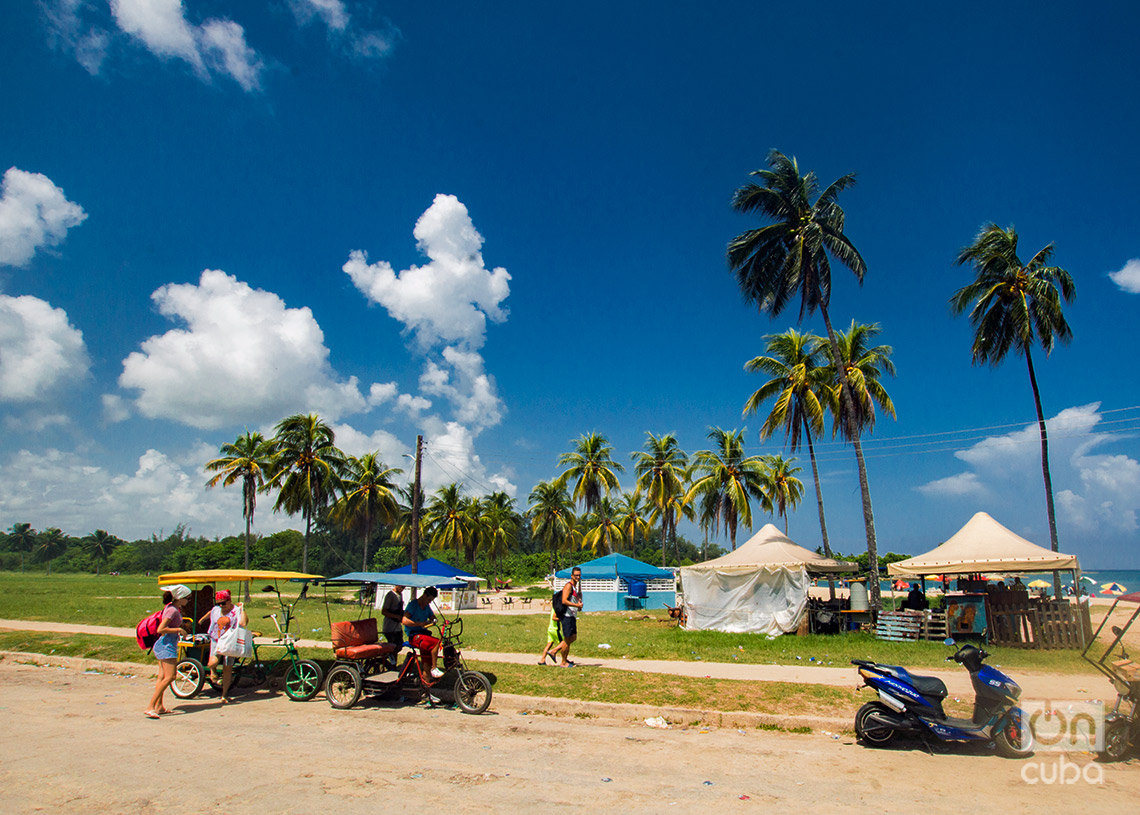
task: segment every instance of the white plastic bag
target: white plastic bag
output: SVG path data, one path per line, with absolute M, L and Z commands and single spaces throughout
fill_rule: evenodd
M 222 657 L 247 658 L 252 656 L 253 650 L 252 635 L 248 629 L 238 626 L 230 626 L 219 638 L 216 653 Z

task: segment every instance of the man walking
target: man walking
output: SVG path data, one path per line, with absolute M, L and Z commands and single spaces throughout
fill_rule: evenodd
M 568 659 L 571 644 L 577 639 L 576 618 L 577 613 L 583 606 L 580 587 L 581 573 L 580 567 L 576 566 L 572 570 L 570 580 L 562 588 L 562 601 L 565 611 L 561 621 L 562 641 L 559 647 L 561 654 L 561 667 L 571 667 L 575 664 Z

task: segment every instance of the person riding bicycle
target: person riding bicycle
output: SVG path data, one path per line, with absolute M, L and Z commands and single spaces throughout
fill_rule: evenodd
M 434 587 L 428 587 L 414 600 L 407 604 L 402 621 L 411 646 L 420 650 L 422 664 L 426 666 L 431 677 L 437 679 L 445 674 L 436 667 L 437 654 L 441 646 L 441 640 L 431 635 L 427 625 L 433 623 L 435 618 L 430 604 L 438 596 L 438 590 Z

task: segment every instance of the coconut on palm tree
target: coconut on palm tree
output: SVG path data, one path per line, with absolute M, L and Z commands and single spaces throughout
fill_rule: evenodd
M 601 498 L 620 488 L 616 472 L 621 472 L 625 469 L 611 457 L 613 448 L 605 437 L 595 432 L 583 435 L 574 441 L 574 451 L 560 455 L 558 465 L 568 468 L 558 477 L 557 482 L 565 487 L 572 481 L 571 499 L 588 513 L 596 508 Z
M 803 469 L 794 465 L 795 459 L 785 459 L 779 454 L 764 456 L 765 470 L 762 485 L 762 490 L 766 498 L 766 503 L 776 515 L 784 519 L 784 535 L 788 533 L 788 510 L 796 508 L 802 499 L 804 492 L 803 483 L 794 475 Z
M 544 545 L 551 557 L 551 572 L 556 572 L 559 565 L 558 553 L 569 548 L 574 535 L 576 520 L 572 501 L 564 486 L 556 481 L 538 481 L 528 497 L 529 504 L 528 513 L 533 537 Z
M 635 463 L 638 490 L 646 493 L 648 501 L 655 509 L 655 514 L 661 523 L 661 551 L 662 567 L 666 562 L 666 543 L 669 531 L 675 528 L 677 521 L 674 499 L 685 494 L 685 475 L 688 465 L 687 455 L 680 448 L 674 435 L 670 433 L 658 437 L 648 431 L 643 451 L 630 454 Z
M 357 531 L 361 535 L 363 544 L 362 571 L 368 571 L 368 555 L 369 545 L 378 523 L 393 524 L 399 519 L 399 508 L 393 480 L 403 470 L 386 467 L 377 450 L 358 457 L 348 457 L 342 484 L 342 496 L 333 504 L 330 517 L 343 528 Z
M 776 317 L 793 301 L 799 300 L 800 320 L 819 309 L 834 356 L 839 357 L 836 334 L 830 321 L 831 258 L 851 271 L 861 283 L 866 271 L 865 261 L 845 233 L 845 214 L 838 202 L 839 194 L 855 185 L 855 174 L 843 175 L 820 193 L 818 177 L 812 172 L 802 175 L 795 160 L 773 149 L 768 156 L 768 168 L 751 173 L 761 181 L 737 189 L 731 207 L 739 213 L 760 215 L 771 222 L 738 235 L 728 244 L 727 259 L 746 300 Z M 868 477 L 857 425 L 848 427 L 856 457 L 871 573 L 878 574 L 877 544 Z M 849 403 L 852 399 L 845 374 L 841 374 L 841 400 Z M 877 580 L 871 580 L 871 601 L 876 608 L 881 604 Z M 854 409 L 849 405 L 848 417 L 854 420 Z
M 991 223 L 982 228 L 971 244 L 960 251 L 956 264 L 972 266 L 976 279 L 957 291 L 950 300 L 951 309 L 958 315 L 969 309 L 969 319 L 975 330 L 972 354 L 973 363 L 999 365 L 1011 349 L 1025 357 L 1038 421 L 1051 548 L 1056 553 L 1059 549 L 1048 455 L 1048 435 L 1031 350 L 1038 345 L 1048 357 L 1057 339 L 1067 344 L 1073 335 L 1063 313 L 1062 302 L 1071 303 L 1075 297 L 1075 285 L 1069 271 L 1051 264 L 1055 245 L 1049 243 L 1024 264 L 1018 256 L 1018 235 L 1013 227 L 1005 229 Z M 1060 575 L 1054 572 L 1054 594 L 1060 598 Z
M 694 456 L 690 488 L 682 500 L 687 506 L 697 502 L 703 507 L 702 514 L 711 517 L 714 534 L 722 528 L 728 533 L 733 551 L 735 550 L 738 525 L 742 524 L 751 530 L 752 524 L 752 498 L 757 500 L 767 510 L 766 499 L 762 490 L 765 467 L 761 456 L 746 456 L 742 430 L 725 431 L 714 426 L 706 436 L 715 443 L 715 449 L 698 451 Z
M 276 427 L 273 440 L 273 473 L 265 488 L 276 488 L 279 492 L 273 511 L 284 510 L 289 516 L 300 512 L 306 523 L 301 571 L 308 572 L 308 551 L 313 517 L 332 500 L 340 486 L 340 480 L 345 470 L 345 455 L 335 446 L 335 432 L 317 414 L 297 414 L 282 420 Z
M 813 334 L 790 329 L 784 333 L 765 336 L 767 356 L 757 356 L 745 364 L 745 371 L 764 373 L 771 378 L 752 394 L 745 404 L 743 412 L 746 417 L 767 401 L 774 400 L 772 408 L 759 432 L 761 441 L 770 438 L 778 429 L 783 430 L 789 451 L 795 453 L 803 440 L 807 444 L 816 494 L 823 549 L 826 557 L 832 558 L 827 530 L 822 492 L 812 434 L 820 434 L 824 427 L 823 417 L 828 401 L 826 372 L 821 363 L 821 348 L 825 341 Z M 831 599 L 835 599 L 834 580 L 828 580 Z
M 206 463 L 205 470 L 218 473 L 206 483 L 206 488 L 214 488 L 220 481 L 225 488 L 241 480 L 243 492 L 243 517 L 245 521 L 244 555 L 243 568 L 250 569 L 251 530 L 256 506 L 256 494 L 264 488 L 268 472 L 273 465 L 273 444 L 262 437 L 261 433 L 248 431 L 231 443 L 222 444 L 220 450 L 221 456 Z M 245 583 L 246 601 L 249 602 L 249 585 Z

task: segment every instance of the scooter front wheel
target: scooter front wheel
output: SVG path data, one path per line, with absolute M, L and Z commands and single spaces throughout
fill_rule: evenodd
M 1033 753 L 1035 744 L 1029 720 L 1018 707 L 1009 712 L 995 735 L 995 744 L 998 753 L 1007 758 L 1025 758 Z
M 861 707 L 855 717 L 855 730 L 857 737 L 863 741 L 867 746 L 876 747 L 884 747 L 888 745 L 896 738 L 899 731 L 867 720 L 872 713 L 891 714 L 890 708 L 879 702 L 868 702 Z
M 1103 762 L 1121 761 L 1128 753 L 1130 746 L 1130 729 L 1129 722 L 1124 719 L 1118 718 L 1109 720 L 1106 724 L 1103 750 L 1098 753 L 1099 760 Z

